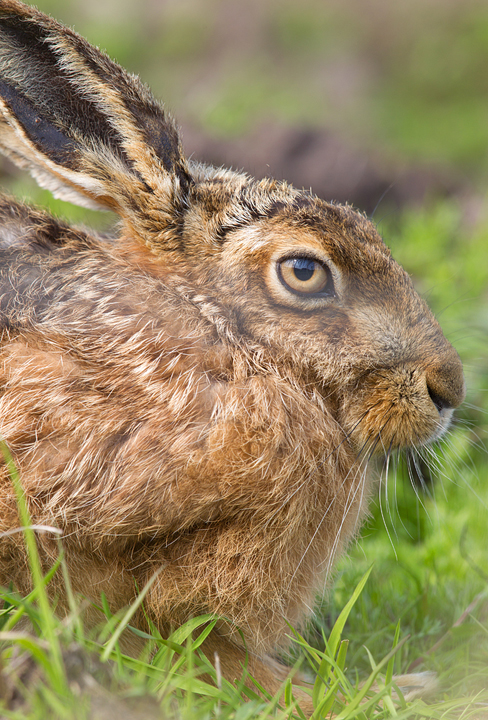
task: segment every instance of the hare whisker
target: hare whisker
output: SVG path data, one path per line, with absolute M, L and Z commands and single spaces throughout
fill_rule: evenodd
M 420 494 L 417 486 L 412 468 L 413 460 L 412 455 L 409 451 L 406 456 L 407 471 L 410 483 L 415 495 L 416 499 L 420 506 L 423 510 L 427 518 L 431 521 L 430 514 Z
M 356 497 L 359 490 L 361 494 L 359 499 L 362 499 L 364 495 L 365 481 L 367 468 L 367 464 L 362 470 L 358 466 L 356 477 L 361 472 L 360 478 L 359 482 L 353 482 L 350 487 L 343 512 L 342 519 L 334 540 L 332 548 L 328 555 L 326 571 L 325 570 L 324 584 L 328 579 L 332 568 L 332 564 L 334 560 L 341 535 L 341 531 Z M 354 488 L 353 496 L 350 500 L 349 497 Z M 361 506 L 361 503 L 358 503 L 358 513 Z
M 335 453 L 338 452 L 341 446 L 350 439 L 352 434 L 372 409 L 368 408 L 354 425 L 350 431 L 346 433 L 344 437 L 333 449 L 326 457 L 320 460 L 320 465 L 324 466 L 325 462 Z M 269 517 L 265 526 L 266 527 L 270 525 L 272 521 L 283 508 L 308 482 L 308 478 L 306 476 L 304 479 L 295 489 Z M 360 458 L 364 448 L 368 443 L 367 439 L 363 446 L 358 451 L 356 457 L 357 462 Z
M 449 436 L 445 438 L 446 444 L 451 447 L 451 451 L 457 460 L 468 472 L 462 478 L 463 482 L 462 487 L 467 486 L 473 495 L 480 503 L 483 508 L 488 509 L 486 502 L 481 498 L 468 478 L 469 474 L 473 474 L 479 483 L 480 479 L 475 465 L 474 464 L 469 465 L 464 458 L 460 455 L 458 450 L 454 443 L 450 440 Z M 445 478 L 456 485 L 461 486 L 453 477 L 444 475 Z M 450 460 L 446 455 L 444 449 L 441 445 L 440 449 L 441 453 L 445 459 Z
M 289 581 L 288 588 L 289 588 L 298 571 L 313 543 L 322 525 L 334 503 L 337 501 L 335 496 L 330 502 L 323 512 L 322 517 L 310 539 L 308 544 L 302 554 Z M 361 470 L 361 466 L 355 466 L 349 470 L 342 482 L 340 487 L 343 487 L 348 479 L 350 474 L 355 470 L 356 476 Z M 352 484 L 348 491 L 351 491 Z M 341 526 L 342 528 L 343 521 L 341 521 Z M 364 478 L 363 473 L 362 476 Z
M 472 448 L 483 454 L 488 454 L 488 447 L 486 443 L 486 439 L 481 438 L 478 433 L 473 429 L 477 426 L 472 422 L 462 418 L 457 418 L 453 424 L 454 427 L 458 427 L 466 431 L 469 431 L 469 435 L 467 438 L 470 448 Z M 450 435 L 449 431 L 445 435 Z
M 395 535 L 398 537 L 393 517 L 392 506 L 390 499 L 389 490 L 390 482 L 389 478 L 391 453 L 393 445 L 393 438 L 392 438 L 385 456 L 385 460 L 380 474 L 379 487 L 379 498 L 381 503 L 382 491 L 382 487 L 384 490 L 384 498 L 387 511 L 391 525 L 395 530 Z M 397 487 L 396 478 L 394 475 L 393 482 L 393 494 L 394 498 L 393 507 L 398 513 L 398 508 Z
M 483 406 L 476 405 L 472 403 L 464 402 L 462 407 L 473 410 L 482 414 L 488 414 L 488 410 L 482 407 Z M 457 422 L 468 422 L 464 419 L 463 419 L 457 418 Z

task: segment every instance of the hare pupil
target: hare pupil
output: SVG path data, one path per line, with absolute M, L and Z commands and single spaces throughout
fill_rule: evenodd
M 299 258 L 294 260 L 294 273 L 296 278 L 302 282 L 305 282 L 311 279 L 315 271 L 315 261 L 310 259 L 304 258 Z

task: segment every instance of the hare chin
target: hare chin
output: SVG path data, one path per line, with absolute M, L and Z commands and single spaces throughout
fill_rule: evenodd
M 422 444 L 427 445 L 431 444 L 442 438 L 446 433 L 450 427 L 453 415 L 453 410 L 444 408 L 439 413 L 439 419 L 438 424 L 431 437 Z

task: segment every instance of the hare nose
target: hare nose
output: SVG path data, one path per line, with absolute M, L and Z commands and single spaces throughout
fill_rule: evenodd
M 439 412 L 445 409 L 453 409 L 459 406 L 465 398 L 465 385 L 462 364 L 454 348 L 450 348 L 447 358 L 441 363 L 429 367 L 426 374 L 427 391 L 433 403 Z

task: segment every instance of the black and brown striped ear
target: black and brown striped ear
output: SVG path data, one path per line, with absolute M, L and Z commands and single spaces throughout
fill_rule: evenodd
M 171 246 L 171 235 L 185 206 L 191 180 L 175 125 L 144 85 L 75 33 L 34 9 L 16 0 L 0 0 L 0 150 L 20 166 L 28 169 L 40 185 L 52 191 L 55 196 L 84 206 L 109 208 L 120 214 L 126 224 L 156 251 Z

